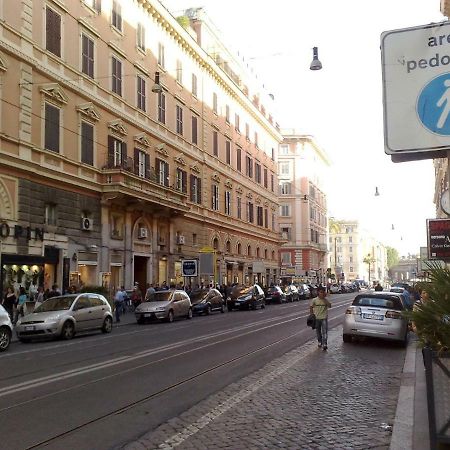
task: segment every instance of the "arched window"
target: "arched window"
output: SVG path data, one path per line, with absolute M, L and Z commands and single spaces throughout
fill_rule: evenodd
M 272 250 L 272 260 L 275 260 L 275 252 L 276 251 Z
M 226 243 L 226 253 L 231 253 L 231 243 L 232 242 L 228 241 Z
M 256 257 L 259 258 L 260 258 L 260 249 L 258 246 L 256 249 Z
M 214 238 L 213 243 L 213 248 L 214 250 L 218 250 L 219 246 L 219 242 L 217 238 Z
M 264 251 L 264 259 L 267 260 L 268 258 L 268 251 L 266 248 Z
M 247 247 L 247 255 L 249 256 L 253 255 L 252 254 L 251 246 L 249 244 Z
M 242 248 L 241 243 L 238 243 L 237 246 L 237 254 L 240 255 L 242 254 Z

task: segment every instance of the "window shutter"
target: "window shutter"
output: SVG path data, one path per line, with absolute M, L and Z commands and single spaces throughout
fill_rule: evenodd
M 145 174 L 146 178 L 150 178 L 151 173 L 150 162 L 150 156 L 151 155 L 147 154 L 145 156 Z
M 85 122 L 81 122 L 81 132 L 82 136 L 81 143 L 81 152 L 82 162 L 88 164 L 93 165 L 93 126 Z
M 187 173 L 184 171 L 182 171 L 182 192 L 185 193 L 187 192 Z
M 124 142 L 122 142 L 122 150 L 121 154 L 122 168 L 128 168 L 127 165 L 127 144 Z
M 163 162 L 163 163 L 165 167 L 165 171 L 164 186 L 169 187 L 169 164 L 167 162 Z
M 202 196 L 201 179 L 199 178 L 197 178 L 198 191 L 197 200 L 198 198 L 198 203 L 201 204 L 202 202 Z
M 101 0 L 94 0 L 94 9 L 99 13 L 101 13 Z
M 190 177 L 190 201 L 193 202 L 194 202 L 194 183 L 195 179 L 194 175 L 191 174 Z
M 59 152 L 60 130 L 60 112 L 58 108 L 47 103 L 45 105 L 45 148 L 55 152 Z
M 109 168 L 113 167 L 114 165 L 114 137 L 110 135 L 108 135 L 108 155 L 107 164 Z
M 47 6 L 46 13 L 46 49 L 51 52 L 57 56 L 61 57 L 61 16 L 57 13 L 48 7 Z
M 134 149 L 134 172 L 135 174 L 139 174 L 139 149 L 135 148 Z

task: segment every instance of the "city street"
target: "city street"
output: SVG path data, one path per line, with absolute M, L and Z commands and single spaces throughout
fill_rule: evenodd
M 180 320 L 172 324 L 164 323 L 136 325 L 128 312 L 128 323 L 114 329 L 111 335 L 95 334 L 80 336 L 69 342 L 55 341 L 26 344 L 13 343 L 8 351 L 0 356 L 0 420 L 2 424 L 2 445 L 11 449 L 38 448 L 51 448 L 104 449 L 121 447 L 155 429 L 166 421 L 176 418 L 193 406 L 257 371 L 280 356 L 305 344 L 315 337 L 313 331 L 306 327 L 308 300 L 280 305 L 269 305 L 263 310 L 216 313 L 208 317 L 195 317 L 191 320 Z M 384 408 L 383 413 L 393 418 L 398 390 L 397 384 L 403 362 L 404 351 L 394 346 L 383 344 L 351 345 L 358 368 L 355 373 L 364 373 L 363 358 L 375 359 L 377 365 L 383 372 L 383 360 L 393 373 L 385 388 L 376 390 L 376 404 Z M 346 307 L 354 294 L 331 295 L 333 307 L 330 312 L 330 328 L 339 326 Z M 375 401 L 373 387 L 363 388 L 361 380 L 352 380 L 350 375 L 345 375 L 346 383 L 355 383 L 369 396 L 363 398 L 366 406 Z M 342 340 L 332 331 L 334 338 L 330 358 L 343 353 Z M 340 376 L 333 370 L 343 366 L 341 361 L 335 366 L 327 366 L 327 375 L 333 379 Z M 306 347 L 316 352 L 315 340 Z M 26 418 L 27 427 L 16 426 Z M 307 390 L 315 386 L 302 386 Z

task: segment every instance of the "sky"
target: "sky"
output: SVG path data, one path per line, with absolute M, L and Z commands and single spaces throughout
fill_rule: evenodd
M 338 220 L 355 219 L 376 238 L 385 244 L 396 248 L 400 255 L 418 254 L 421 246 L 426 246 L 426 219 L 435 217 L 434 192 L 434 172 L 432 160 L 398 163 L 393 163 L 384 150 L 382 88 L 380 34 L 385 31 L 438 22 L 445 19 L 440 12 L 440 0 L 379 0 L 370 3 L 359 0 L 280 0 L 276 2 L 259 0 L 229 0 L 225 3 L 217 0 L 160 0 L 175 16 L 188 7 L 204 7 L 209 17 L 222 34 L 224 41 L 246 58 L 261 82 L 275 98 L 275 119 L 282 128 L 293 128 L 302 133 L 312 135 L 329 156 L 331 165 L 328 175 L 328 214 Z M 313 46 L 318 47 L 323 69 L 319 71 L 309 71 Z M 380 195 L 374 196 L 377 187 Z

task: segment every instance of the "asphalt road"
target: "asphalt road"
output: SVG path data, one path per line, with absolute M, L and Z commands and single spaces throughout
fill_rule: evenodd
M 269 305 L 263 310 L 220 313 L 167 323 L 140 325 L 133 323 L 115 328 L 110 335 L 94 334 L 79 336 L 68 342 L 61 341 L 37 342 L 28 344 L 12 343 L 9 351 L 0 355 L 0 404 L 1 446 L 10 450 L 34 448 L 58 449 L 65 448 L 108 450 L 136 439 L 166 421 L 179 415 L 203 399 L 260 368 L 280 355 L 297 347 L 314 337 L 314 332 L 305 326 L 308 312 L 308 300 L 280 305 Z M 333 306 L 330 311 L 330 329 L 341 323 L 345 309 L 355 294 L 330 295 Z

